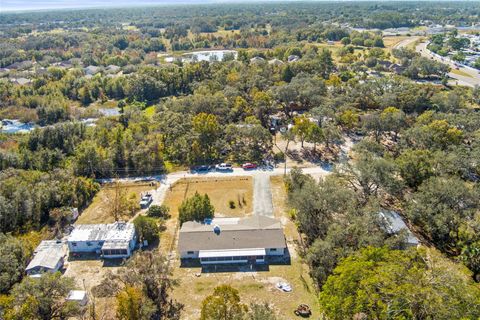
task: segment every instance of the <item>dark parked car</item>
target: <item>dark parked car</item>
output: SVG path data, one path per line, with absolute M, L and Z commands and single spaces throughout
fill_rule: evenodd
M 199 165 L 191 168 L 192 173 L 193 172 L 202 173 L 209 172 L 211 170 L 211 166 L 207 165 Z

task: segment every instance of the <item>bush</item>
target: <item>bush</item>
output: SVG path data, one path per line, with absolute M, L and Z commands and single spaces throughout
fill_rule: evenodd
M 170 209 L 165 205 L 151 205 L 147 212 L 147 216 L 151 217 L 167 219 L 170 217 L 170 213 L 169 215 Z
M 275 162 L 277 163 L 282 162 L 285 160 L 285 156 L 283 152 L 280 151 L 280 152 L 275 153 L 273 157 Z
M 154 242 L 159 239 L 159 234 L 160 230 L 158 224 L 157 219 L 152 218 L 144 216 L 139 216 L 133 220 L 133 224 L 134 222 L 136 232 L 140 241 L 142 242 L 146 240 L 150 243 Z
M 235 202 L 233 200 L 229 200 L 228 204 L 229 202 L 229 207 L 232 209 L 236 208 L 235 207 Z
M 181 224 L 187 221 L 196 221 L 203 222 L 204 219 L 209 218 L 213 218 L 214 214 L 214 209 L 207 194 L 201 196 L 197 191 L 193 197 L 187 199 L 183 201 L 179 209 L 179 219 Z

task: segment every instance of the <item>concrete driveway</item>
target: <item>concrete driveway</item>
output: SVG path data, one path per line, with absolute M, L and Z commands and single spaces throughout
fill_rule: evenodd
M 257 215 L 262 215 L 266 216 L 273 217 L 273 208 L 272 195 L 270 181 L 270 174 L 263 172 L 256 172 L 253 176 L 253 213 Z

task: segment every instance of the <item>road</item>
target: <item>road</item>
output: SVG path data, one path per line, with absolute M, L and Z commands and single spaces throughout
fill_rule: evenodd
M 467 66 L 459 66 L 457 72 L 457 73 L 451 72 L 448 74 L 450 78 L 454 79 L 455 84 L 472 87 L 479 85 L 480 87 L 480 75 L 479 71 Z M 428 44 L 426 41 L 425 43 L 421 43 L 416 46 L 416 51 L 420 53 L 423 56 L 437 61 L 449 65 L 452 69 L 453 72 L 457 67 L 454 62 L 447 58 L 445 58 L 435 54 L 426 48 Z M 459 72 L 463 73 L 464 75 L 458 73 Z
M 245 170 L 241 168 L 234 168 L 229 172 L 223 172 L 211 171 L 203 173 L 195 173 L 187 171 L 176 172 L 165 175 L 160 175 L 137 177 L 114 179 L 97 179 L 101 183 L 106 183 L 116 181 L 123 183 L 148 180 L 155 180 L 160 182 L 160 186 L 150 192 L 153 198 L 152 205 L 161 205 L 165 198 L 167 192 L 171 186 L 175 184 L 178 180 L 185 178 L 213 177 L 240 177 L 249 176 L 253 177 L 254 190 L 253 200 L 254 214 L 273 216 L 273 207 L 270 180 L 270 176 L 277 176 L 286 174 L 284 166 L 275 168 L 268 167 L 260 167 L 254 170 Z M 311 175 L 316 179 L 329 175 L 332 171 L 333 166 L 327 167 L 315 166 L 313 167 L 302 168 L 302 173 Z M 346 137 L 344 144 L 341 145 L 341 151 L 339 163 L 343 163 L 349 160 L 348 154 L 355 143 L 358 142 L 358 138 L 354 140 L 350 137 Z M 145 209 L 137 213 L 130 221 L 139 215 L 145 213 Z M 291 167 L 286 169 L 287 174 L 291 171 Z
M 393 46 L 393 49 L 399 49 L 403 47 L 407 47 L 411 44 L 420 39 L 420 37 L 410 37 L 408 38 L 403 40 L 399 42 Z
M 170 187 L 183 178 L 193 178 L 206 177 L 210 178 L 219 177 L 236 177 L 249 176 L 253 177 L 254 187 L 253 205 L 254 209 L 254 214 L 273 216 L 273 207 L 271 190 L 270 185 L 270 176 L 284 175 L 284 168 L 274 168 L 270 169 L 260 168 L 256 170 L 244 170 L 240 168 L 235 168 L 230 172 L 219 172 L 213 171 L 205 173 L 193 173 L 185 171 L 172 173 L 171 174 L 145 177 L 124 178 L 116 180 L 122 182 L 130 182 L 148 179 L 153 179 L 159 181 L 160 185 L 157 189 L 150 191 L 153 198 L 152 205 L 161 205 L 165 198 L 166 194 Z M 332 172 L 320 167 L 311 167 L 309 168 L 302 168 L 303 173 L 312 175 L 316 178 L 326 176 Z M 131 221 L 140 214 L 142 214 L 147 210 L 141 210 L 135 216 L 131 218 Z M 111 179 L 103 179 L 99 182 L 109 182 L 114 181 Z M 287 175 L 291 169 L 287 167 Z
M 473 87 L 480 84 L 480 73 L 479 71 L 467 66 L 459 66 L 457 72 L 449 72 L 448 75 L 452 80 L 449 81 L 449 84 L 466 86 Z M 427 49 L 428 42 L 424 42 L 416 45 L 414 50 L 419 53 L 423 56 L 429 58 L 448 65 L 452 68 L 452 71 L 457 69 L 457 67 L 454 62 L 449 59 L 441 57 L 435 54 Z M 411 37 L 398 42 L 393 48 L 397 49 L 408 46 L 416 41 L 420 39 L 420 37 Z

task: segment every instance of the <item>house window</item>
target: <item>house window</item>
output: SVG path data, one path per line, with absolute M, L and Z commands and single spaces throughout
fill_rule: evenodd
M 275 248 L 271 248 L 270 251 L 277 251 L 277 249 Z
M 194 251 L 187 251 L 187 254 L 191 255 L 194 254 Z
M 92 246 L 92 243 L 90 242 L 85 243 L 88 245 L 86 246 Z
M 76 247 L 77 245 L 77 243 L 76 242 L 72 242 L 72 246 Z

